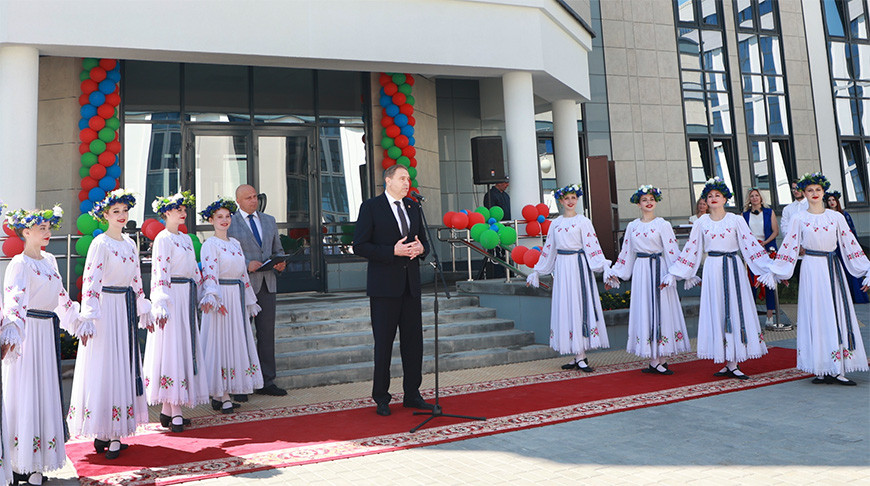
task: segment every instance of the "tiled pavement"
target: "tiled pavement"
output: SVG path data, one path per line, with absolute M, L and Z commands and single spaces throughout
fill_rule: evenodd
M 815 385 L 803 380 L 542 427 L 426 447 L 252 473 L 195 482 L 197 486 L 239 485 L 328 484 L 428 484 L 634 484 L 834 484 L 870 481 L 870 372 L 850 374 L 859 387 Z M 255 397 L 247 406 L 271 407 L 320 402 L 368 395 L 369 382 L 290 391 L 292 396 L 282 399 Z M 551 371 L 565 360 L 558 359 L 441 374 L 441 386 Z M 591 363 L 599 365 L 637 359 L 619 350 L 590 354 Z M 769 345 L 794 348 L 794 333 L 768 333 Z M 71 465 L 52 476 L 65 478 L 48 484 L 77 484 Z M 856 308 L 861 322 L 870 324 L 870 304 Z M 868 327 L 861 328 L 865 347 L 870 348 Z M 433 376 L 425 376 L 423 387 L 433 387 Z M 192 415 L 214 413 L 200 406 Z M 785 311 L 794 317 L 794 306 L 786 306 Z M 372 420 L 390 420 L 378 417 L 372 412 Z M 392 388 L 402 388 L 397 380 Z

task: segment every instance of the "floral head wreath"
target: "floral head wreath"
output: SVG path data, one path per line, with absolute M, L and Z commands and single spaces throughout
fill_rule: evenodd
M 155 213 L 162 214 L 170 210 L 179 208 L 183 206 L 188 207 L 194 207 L 195 203 L 195 196 L 189 191 L 185 191 L 171 196 L 157 197 L 152 203 L 152 208 Z
M 583 195 L 583 192 L 581 188 L 577 183 L 572 185 L 568 185 L 564 187 L 557 189 L 553 191 L 553 195 L 555 199 L 559 200 L 569 194 L 574 194 L 579 197 Z
M 731 199 L 733 195 L 724 180 L 717 176 L 707 180 L 700 197 L 705 200 L 710 191 L 715 190 L 719 192 L 724 196 L 726 200 Z
M 238 209 L 236 202 L 232 199 L 219 196 L 219 198 L 199 213 L 204 221 L 208 221 L 218 209 L 225 208 L 233 215 Z
M 826 192 L 824 196 L 826 200 L 830 197 L 833 197 L 839 201 L 841 197 L 841 193 L 835 190 L 830 192 Z
M 95 219 L 105 221 L 105 211 L 113 205 L 115 204 L 122 203 L 129 209 L 135 206 L 136 202 L 135 194 L 131 191 L 122 188 L 110 192 L 103 200 L 96 203 L 90 213 Z
M 830 187 L 831 184 L 825 176 L 819 172 L 812 173 L 806 173 L 798 180 L 797 184 L 797 188 L 804 192 L 809 185 L 820 185 L 823 190 L 827 191 Z
M 640 203 L 640 198 L 644 195 L 648 194 L 653 195 L 656 202 L 662 201 L 662 194 L 660 189 L 651 185 L 641 185 L 638 189 L 630 198 L 630 202 L 634 204 Z
M 23 230 L 47 222 L 52 229 L 58 229 L 63 215 L 63 210 L 59 205 L 55 205 L 52 209 L 42 210 L 33 210 L 29 211 L 20 209 L 6 213 L 6 222 L 9 227 Z

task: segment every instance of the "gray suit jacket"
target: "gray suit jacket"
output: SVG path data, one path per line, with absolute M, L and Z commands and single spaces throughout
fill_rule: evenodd
M 249 223 L 239 210 L 233 215 L 231 224 L 228 230 L 228 236 L 235 238 L 240 242 L 247 263 L 254 261 L 264 262 L 273 255 L 284 253 L 279 237 L 275 218 L 261 212 L 257 212 L 260 221 L 262 245 L 258 245 Z M 271 270 L 262 272 L 250 272 L 250 281 L 255 293 L 259 292 L 264 281 L 268 292 L 276 293 L 276 272 Z

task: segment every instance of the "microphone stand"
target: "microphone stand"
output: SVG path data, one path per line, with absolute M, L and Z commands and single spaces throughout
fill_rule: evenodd
M 430 245 L 433 261 L 429 263 L 435 270 L 436 278 L 434 290 L 434 338 L 435 378 L 435 401 L 433 410 L 429 411 L 420 411 L 414 412 L 414 415 L 428 415 L 429 417 L 415 427 L 410 430 L 410 434 L 415 432 L 436 417 L 443 417 L 458 418 L 484 421 L 486 417 L 479 417 L 450 414 L 444 413 L 440 405 L 439 384 L 439 301 L 438 296 L 439 276 L 441 282 L 444 286 L 445 294 L 448 299 L 451 298 L 440 260 L 437 253 L 435 242 L 432 238 L 422 206 L 424 200 L 422 196 L 418 196 L 419 202 L 419 211 L 422 223 Z

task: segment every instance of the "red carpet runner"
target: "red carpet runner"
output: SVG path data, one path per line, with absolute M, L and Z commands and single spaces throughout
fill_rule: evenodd
M 414 435 L 407 432 L 426 417 L 412 416 L 412 410 L 393 403 L 391 417 L 376 416 L 371 399 L 357 399 L 288 408 L 243 412 L 228 416 L 218 415 L 193 419 L 193 427 L 180 434 L 166 433 L 156 423 L 140 429 L 140 435 L 126 440 L 130 447 L 118 460 L 110 461 L 94 451 L 91 441 L 72 441 L 67 444 L 67 452 L 84 484 L 138 485 L 171 484 L 245 472 L 338 459 L 459 440 L 674 402 L 790 381 L 810 376 L 794 368 L 795 350 L 770 348 L 768 356 L 742 364 L 741 369 L 753 378 L 749 380 L 721 379 L 711 375 L 721 367 L 709 361 L 693 361 L 694 355 L 685 354 L 669 361 L 676 374 L 669 376 L 643 374 L 639 371 L 647 362 L 638 362 L 600 367 L 595 373 L 559 372 L 443 388 L 440 402 L 446 413 L 488 417 L 482 422 L 437 417 Z

